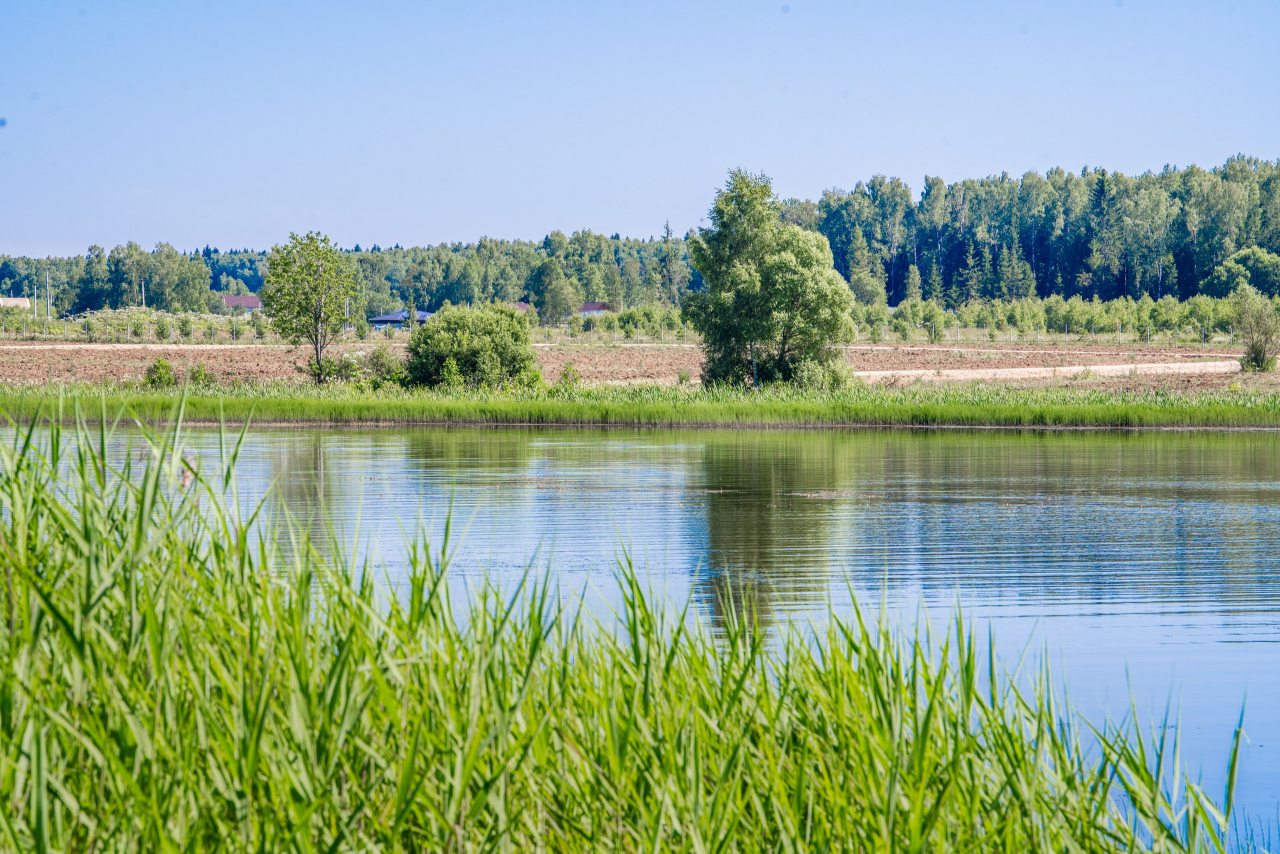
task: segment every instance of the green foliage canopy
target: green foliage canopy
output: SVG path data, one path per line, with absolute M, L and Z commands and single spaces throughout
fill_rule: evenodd
M 1280 349 L 1280 318 L 1272 301 L 1248 284 L 1243 284 L 1236 289 L 1231 298 L 1236 311 L 1236 328 L 1246 351 L 1241 363 L 1246 370 L 1271 371 L 1275 366 L 1277 349 Z
M 413 331 L 409 344 L 406 371 L 408 384 L 425 386 L 462 385 L 477 388 L 536 385 L 540 380 L 530 339 L 529 321 L 513 309 L 499 304 L 477 307 L 450 306 L 442 309 Z
M 706 287 L 686 300 L 686 318 L 703 337 L 706 363 L 704 381 L 736 384 L 791 380 L 798 366 L 806 362 L 830 363 L 838 353 L 833 347 L 852 339 L 851 290 L 834 270 L 829 244 L 824 236 L 783 221 L 768 177 L 733 171 L 725 188 L 717 193 L 710 215 L 711 227 L 700 230 L 690 245 L 693 263 Z
M 1241 285 L 1250 285 L 1267 297 L 1280 295 L 1280 256 L 1256 246 L 1251 246 L 1234 253 L 1215 269 L 1205 282 L 1204 291 L 1209 295 L 1221 297 L 1229 296 Z
M 263 293 L 263 309 L 277 333 L 288 339 L 307 342 L 313 350 L 312 371 L 317 383 L 324 382 L 324 351 L 363 310 L 355 274 L 348 260 L 327 237 L 315 231 L 302 236 L 291 234 L 288 242 L 271 249 Z
M 581 305 L 583 298 L 583 293 L 576 283 L 565 276 L 560 261 L 553 257 L 545 260 L 538 266 L 530 278 L 529 295 L 544 322 L 551 324 L 561 323 Z
M 1097 168 L 1004 174 L 948 182 L 927 176 L 920 195 L 898 177 L 874 176 L 848 190 L 831 189 L 815 201 L 791 199 L 780 204 L 781 221 L 826 235 L 836 267 L 864 306 L 886 301 L 893 306 L 914 294 L 913 264 L 920 278 L 921 295 L 952 309 L 972 300 L 1013 300 L 1033 296 L 1105 300 L 1225 295 L 1245 280 L 1268 296 L 1280 293 L 1271 258 L 1280 253 L 1280 162 L 1237 156 L 1210 170 L 1194 166 L 1133 175 Z M 428 310 L 444 305 L 526 300 L 541 307 L 547 288 L 539 270 L 554 259 L 562 277 L 551 290 L 559 307 L 581 301 L 606 301 L 620 308 L 663 302 L 675 305 L 704 285 L 689 264 L 689 240 L 668 227 L 655 238 L 627 238 L 581 230 L 568 235 L 555 230 L 540 242 L 483 238 L 469 243 L 344 249 L 375 315 L 409 305 Z M 150 251 L 128 244 L 63 258 L 0 257 L 0 293 L 42 299 L 48 272 L 56 314 L 140 306 L 145 285 L 147 306 L 172 310 L 208 310 L 210 280 L 218 293 L 259 292 L 265 279 L 265 251 L 205 248 L 181 256 L 190 269 L 180 270 L 163 244 Z

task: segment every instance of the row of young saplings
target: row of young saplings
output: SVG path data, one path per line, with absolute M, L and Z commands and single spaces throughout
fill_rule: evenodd
M 1042 334 L 1125 337 L 1147 342 L 1160 335 L 1171 340 L 1206 340 L 1218 335 L 1233 336 L 1238 319 L 1237 300 L 1232 296 L 1218 298 L 1200 295 L 1181 301 L 1169 295 L 1158 300 L 1122 298 L 1108 301 L 1054 295 L 1043 299 L 1035 297 L 1010 300 L 978 300 L 948 308 L 937 300 L 907 299 L 895 306 L 855 303 L 853 314 L 860 336 L 877 343 L 890 334 L 901 340 L 942 340 L 950 329 L 959 337 L 966 331 L 977 331 L 993 339 L 1004 333 L 1025 338 Z M 270 325 L 262 315 L 197 315 L 136 309 L 106 310 L 60 320 L 36 317 L 27 311 L 0 308 L 0 334 L 100 341 L 150 340 L 169 341 L 266 340 L 271 334 Z M 681 341 L 690 333 L 677 307 L 642 306 L 587 316 L 571 315 L 563 325 L 571 338 L 580 334 L 663 339 L 670 335 Z M 374 330 L 362 316 L 351 320 L 350 331 L 362 341 Z M 381 331 L 388 338 L 395 336 L 396 326 L 386 324 Z M 1280 300 L 1271 298 L 1275 310 Z

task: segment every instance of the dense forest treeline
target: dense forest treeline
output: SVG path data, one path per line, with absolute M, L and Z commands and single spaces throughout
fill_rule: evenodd
M 556 230 L 540 242 L 498 240 L 486 237 L 473 244 L 453 244 L 412 248 L 354 248 L 346 252 L 353 261 L 369 311 L 374 314 L 408 305 L 433 310 L 444 304 L 529 301 L 546 317 L 563 317 L 584 301 L 608 302 L 618 307 L 659 303 L 679 304 L 691 278 L 684 240 L 667 229 L 661 238 L 640 240 L 581 231 L 568 236 Z M 57 314 L 143 305 L 144 293 L 147 307 L 177 311 L 213 311 L 221 307 L 220 295 L 259 292 L 264 280 L 267 251 L 245 249 L 224 251 L 208 247 L 192 253 L 182 253 L 165 243 L 149 252 L 133 242 L 107 251 L 95 245 L 82 256 L 54 258 L 0 257 L 0 294 L 44 298 L 47 269 Z
M 1193 166 L 1132 177 L 1102 169 L 1083 169 L 1079 175 L 1059 169 L 1015 178 L 1005 175 L 949 184 L 929 176 L 918 200 L 900 179 L 878 176 L 847 191 L 827 191 L 817 203 L 791 200 L 783 204 L 786 219 L 822 232 L 829 240 L 837 268 L 864 300 L 884 289 L 892 304 L 915 295 L 953 305 L 973 300 L 1058 295 L 1101 299 L 1204 295 L 1223 296 L 1243 280 L 1274 296 L 1280 284 L 1280 163 L 1239 156 L 1210 171 Z
M 975 301 L 1050 296 L 1094 298 L 1223 296 L 1245 282 L 1272 296 L 1280 294 L 1280 162 L 1237 156 L 1211 171 L 1194 166 L 1135 176 L 1088 167 L 1077 174 L 1059 169 L 946 183 L 928 176 L 919 196 L 901 179 L 876 176 L 849 191 L 830 190 L 816 201 L 791 199 L 781 202 L 784 219 L 823 234 L 830 243 L 836 268 L 861 302 L 897 304 L 913 297 L 936 300 L 951 308 Z M 561 319 L 582 301 L 604 301 L 620 307 L 657 303 L 676 304 L 701 281 L 689 261 L 687 237 L 675 235 L 668 226 L 660 238 L 636 239 L 580 231 L 568 236 L 556 230 L 539 242 L 482 238 L 476 243 L 349 250 L 371 313 L 407 306 L 434 309 L 447 302 L 529 301 L 549 320 Z M 109 251 L 94 245 L 82 256 L 42 259 L 0 256 L 0 295 L 44 297 L 47 270 L 58 314 L 142 305 L 169 310 L 215 311 L 221 293 L 256 292 L 262 286 L 266 251 L 205 249 L 184 253 L 165 243 L 149 251 L 133 242 Z

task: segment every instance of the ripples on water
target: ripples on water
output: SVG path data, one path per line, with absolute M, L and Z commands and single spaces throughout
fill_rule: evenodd
M 940 624 L 959 606 L 980 633 L 992 626 L 1003 659 L 1013 664 L 1029 649 L 1068 683 L 1072 701 L 1092 718 L 1124 715 L 1132 693 L 1143 719 L 1159 721 L 1169 700 L 1181 709 L 1184 759 L 1204 763 L 1206 783 L 1218 787 L 1233 725 L 1248 694 L 1240 806 L 1252 816 L 1276 816 L 1280 803 L 1280 705 L 1280 549 L 1280 484 L 1277 479 L 1278 434 L 1023 434 L 999 432 L 666 432 L 417 429 L 368 431 L 262 430 L 249 434 L 237 470 L 246 503 L 268 494 L 271 513 L 286 509 L 318 535 L 354 542 L 394 580 L 405 566 L 405 539 L 421 529 L 437 540 L 449 508 L 463 544 L 454 566 L 461 579 L 513 583 L 535 557 L 566 589 L 589 589 L 608 608 L 612 573 L 623 546 L 654 587 L 680 604 L 691 599 L 714 626 L 728 601 L 752 607 L 764 622 L 822 619 L 829 603 L 847 612 L 851 595 L 907 625 L 922 615 Z M 217 436 L 197 431 L 189 435 L 196 454 L 217 455 Z

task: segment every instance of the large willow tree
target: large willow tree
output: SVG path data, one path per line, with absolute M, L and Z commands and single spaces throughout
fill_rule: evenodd
M 689 246 L 693 264 L 703 277 L 704 290 L 690 295 L 685 304 L 686 318 L 703 337 L 705 358 L 704 382 L 739 384 L 791 380 L 803 363 L 829 364 L 839 357 L 838 345 L 849 342 L 853 333 L 850 315 L 853 299 L 848 286 L 835 270 L 826 237 L 782 221 L 781 210 L 768 177 L 735 170 L 717 194 L 709 215 L 711 226 L 700 230 Z

